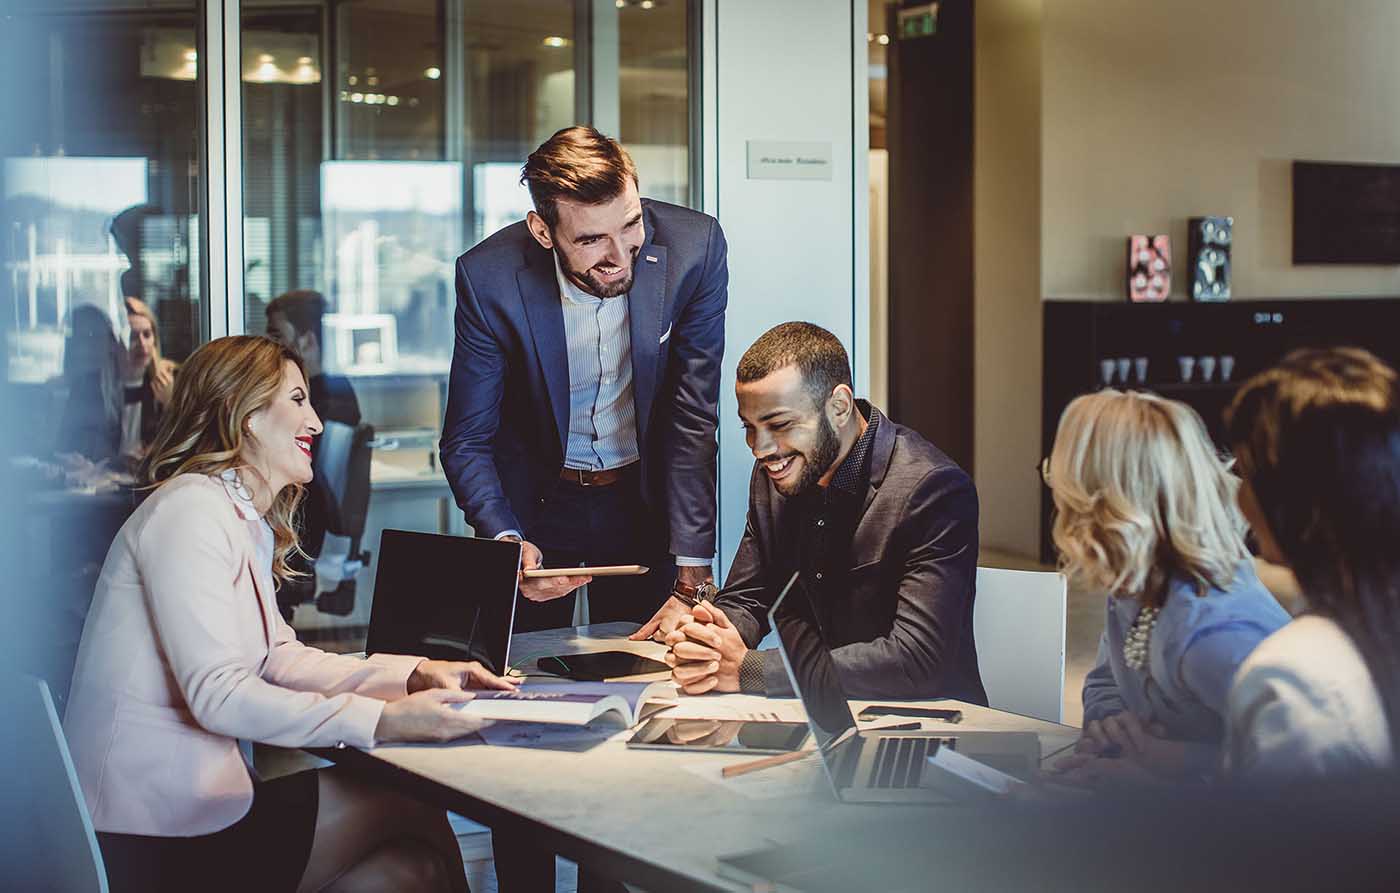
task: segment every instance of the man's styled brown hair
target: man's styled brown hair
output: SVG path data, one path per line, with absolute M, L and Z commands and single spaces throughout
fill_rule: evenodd
M 528 158 L 522 170 L 521 182 L 528 187 L 536 211 L 552 230 L 558 223 L 557 201 L 562 198 L 585 204 L 599 204 L 614 199 L 623 192 L 629 179 L 636 186 L 639 182 L 635 166 L 630 156 L 620 144 L 591 127 L 579 125 L 560 130 L 538 147 Z

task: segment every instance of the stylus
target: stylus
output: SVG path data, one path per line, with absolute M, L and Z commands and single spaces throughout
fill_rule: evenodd
M 730 765 L 722 768 L 721 772 L 722 778 L 732 778 L 767 768 L 785 764 L 810 756 L 816 752 L 812 750 L 800 750 L 766 757 L 746 762 Z

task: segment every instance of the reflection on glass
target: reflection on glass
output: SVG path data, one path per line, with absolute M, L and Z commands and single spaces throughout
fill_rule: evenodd
M 644 196 L 682 205 L 690 205 L 689 160 L 690 115 L 689 96 L 688 5 L 684 0 L 654 0 L 649 4 L 631 3 L 618 5 L 620 139 L 636 162 Z
M 131 466 L 153 434 L 156 389 L 165 394 L 166 378 L 154 383 L 157 348 L 174 360 L 184 359 L 200 340 L 199 233 L 199 70 L 196 34 L 202 4 L 160 5 L 78 0 L 62 3 L 7 2 L 0 24 L 0 78 L 7 86 L 0 106 L 0 339 L 3 344 L 0 438 L 5 456 L 0 483 L 7 526 L 0 527 L 0 541 L 21 559 L 6 561 L 8 590 L 36 611 L 29 617 L 7 614 L 7 628 L 23 631 L 14 648 L 0 644 L 0 652 L 47 679 L 62 709 L 76 647 L 98 570 L 133 501 Z
M 384 526 L 432 532 L 465 532 L 435 459 L 453 343 L 455 259 L 473 244 L 522 219 L 532 205 L 518 178 L 525 156 L 553 133 L 576 122 L 587 87 L 578 83 L 579 53 L 602 51 L 574 33 L 578 4 L 570 0 L 360 0 L 302 5 L 246 0 L 242 5 L 244 156 L 245 327 L 250 332 L 268 331 L 267 304 L 284 293 L 310 288 L 326 298 L 315 345 L 325 372 L 346 377 L 373 429 L 370 502 L 363 542 L 371 554 L 348 619 L 331 619 L 307 605 L 296 608 L 294 625 L 330 646 L 361 647 L 375 571 L 373 553 Z M 639 167 L 644 195 L 684 204 L 689 202 L 689 106 L 686 1 L 606 6 L 617 33 L 607 52 L 616 53 L 617 82 L 606 85 L 627 144 Z

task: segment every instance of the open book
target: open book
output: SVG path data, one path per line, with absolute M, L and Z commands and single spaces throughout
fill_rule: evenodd
M 585 725 L 597 719 L 629 727 L 676 702 L 676 689 L 673 683 L 583 682 L 570 681 L 562 683 L 534 683 L 523 686 L 517 691 L 476 691 L 474 699 L 454 706 L 472 716 L 494 720 Z

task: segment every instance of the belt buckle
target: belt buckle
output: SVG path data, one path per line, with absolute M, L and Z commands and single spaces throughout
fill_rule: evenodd
M 571 469 L 576 472 L 578 484 L 582 487 L 591 487 L 592 485 L 584 476 L 589 472 L 585 469 Z

